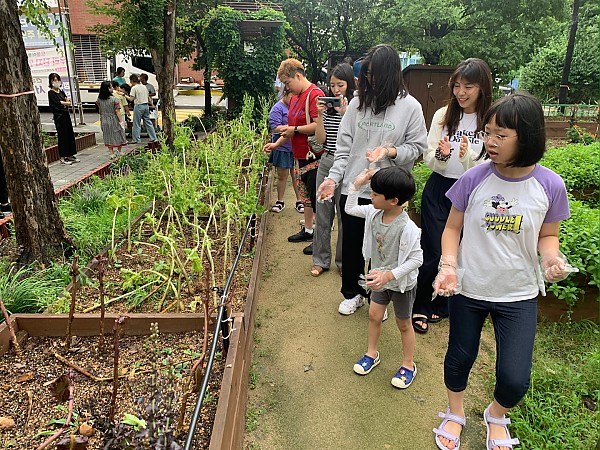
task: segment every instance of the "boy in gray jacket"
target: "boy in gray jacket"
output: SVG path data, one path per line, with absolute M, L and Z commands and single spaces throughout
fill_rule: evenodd
M 348 188 L 348 200 L 345 206 L 346 213 L 365 219 L 365 226 L 362 249 L 365 260 L 370 259 L 372 268 L 366 276 L 365 288 L 372 290 L 369 311 L 368 342 L 367 352 L 354 366 L 354 371 L 360 375 L 366 375 L 381 362 L 377 346 L 381 332 L 383 316 L 390 301 L 394 304 L 396 322 L 401 334 L 403 357 L 401 366 L 392 379 L 390 384 L 401 389 L 409 387 L 418 371 L 414 362 L 415 336 L 411 321 L 412 308 L 415 298 L 418 270 L 423 261 L 423 255 L 420 245 L 420 230 L 408 216 L 401 206 L 413 197 L 416 189 L 414 180 L 411 174 L 403 168 L 389 167 L 378 171 L 368 170 L 357 178 Z M 358 205 L 359 191 L 370 181 L 372 205 Z

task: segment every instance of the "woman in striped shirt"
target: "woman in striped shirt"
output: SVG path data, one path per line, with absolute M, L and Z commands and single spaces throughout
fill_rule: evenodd
M 318 142 L 324 144 L 324 150 L 317 173 L 316 183 L 318 187 L 327 176 L 333 163 L 337 136 L 342 117 L 350 100 L 352 99 L 356 86 L 352 67 L 345 62 L 332 68 L 329 79 L 329 95 L 341 98 L 340 107 L 327 108 L 325 102 L 317 99 L 318 116 L 315 136 Z M 316 223 L 312 246 L 313 264 L 311 271 L 312 276 L 317 277 L 330 268 L 332 254 L 330 236 L 336 208 L 339 212 L 340 189 L 339 185 L 334 194 L 333 201 L 318 202 L 316 210 Z M 335 263 L 341 273 L 342 267 L 342 226 L 340 217 L 338 213 L 338 235 L 336 248 Z

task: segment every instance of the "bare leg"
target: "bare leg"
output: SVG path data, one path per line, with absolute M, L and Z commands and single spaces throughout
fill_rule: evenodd
M 412 326 L 411 319 L 396 319 L 396 323 L 400 331 L 401 335 L 403 354 L 402 366 L 406 367 L 410 370 L 413 370 L 414 366 L 414 362 L 415 342 L 416 342 L 414 330 Z
M 286 187 L 288 173 L 288 169 L 278 168 L 277 169 L 277 176 L 278 176 L 276 188 L 277 190 L 277 195 L 278 201 L 283 201 Z
M 312 229 L 313 227 L 314 215 L 314 211 L 312 207 L 307 207 L 306 204 L 304 210 L 305 228 Z
M 464 399 L 465 391 L 455 392 L 448 390 L 447 391 L 450 413 L 463 417 L 465 417 L 464 406 Z M 456 436 L 460 436 L 462 430 L 462 426 L 452 421 L 448 421 L 443 429 Z M 450 450 L 455 449 L 455 443 L 441 436 L 439 438 L 440 442 Z
M 381 334 L 383 317 L 386 307 L 385 305 L 378 304 L 372 301 L 369 306 L 369 314 L 368 337 L 368 349 L 366 354 L 375 359 L 377 355 L 377 346 L 379 338 Z
M 501 418 L 510 410 L 502 406 L 494 399 L 490 407 L 489 412 L 493 417 Z M 508 437 L 505 430 L 503 426 L 495 425 L 490 423 L 490 439 L 504 439 Z M 503 446 L 497 446 L 492 450 L 507 450 L 510 448 Z
M 290 168 L 289 171 L 291 177 L 293 189 L 296 197 L 296 202 L 300 201 L 300 196 L 297 183 L 298 183 L 297 180 L 294 175 L 294 168 Z

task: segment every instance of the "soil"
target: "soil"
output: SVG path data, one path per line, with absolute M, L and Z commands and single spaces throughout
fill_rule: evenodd
M 140 232 L 144 243 L 136 242 L 139 238 L 137 230 L 132 233 L 132 248 L 128 250 L 126 241 L 120 241 L 112 258 L 105 263 L 104 285 L 105 291 L 106 312 L 121 314 L 135 312 L 203 312 L 200 301 L 209 301 L 212 313 L 220 298 L 217 290 L 213 290 L 213 283 L 208 277 L 208 269 L 201 277 L 193 273 L 191 261 L 185 265 L 190 280 L 187 284 L 185 277 L 178 277 L 179 270 L 175 269 L 174 284 L 179 287 L 181 298 L 175 302 L 173 292 L 168 289 L 164 298 L 165 288 L 163 286 L 150 295 L 160 281 L 143 288 L 153 277 L 150 271 L 165 273 L 169 271 L 170 259 L 158 242 L 150 239 L 151 232 L 145 224 Z M 232 311 L 239 312 L 243 311 L 253 259 L 249 251 L 239 259 L 235 276 L 228 295 L 228 300 Z M 97 271 L 93 271 L 91 283 L 83 286 L 77 293 L 76 312 L 90 312 L 95 305 L 99 306 L 99 294 Z M 215 281 L 218 288 L 222 289 L 231 267 L 233 255 L 229 255 L 227 267 L 223 267 L 225 263 L 223 241 L 212 235 L 212 245 L 215 268 Z M 193 239 L 190 229 L 183 227 L 188 246 L 180 236 L 174 234 L 174 246 L 181 261 L 186 261 L 186 251 Z M 137 294 L 126 296 L 112 304 L 110 300 L 137 289 Z M 238 243 L 233 241 L 233 251 L 237 250 Z M 205 259 L 203 263 L 205 268 L 209 265 Z M 215 233 L 217 237 L 225 233 Z M 99 308 L 93 310 L 98 313 Z
M 405 390 L 397 390 L 389 382 L 401 363 L 401 344 L 399 332 L 392 318 L 384 323 L 379 349 L 382 363 L 368 375 L 361 378 L 351 368 L 366 350 L 368 307 L 362 307 L 352 316 L 342 316 L 336 311 L 342 298 L 340 293 L 341 279 L 333 262 L 329 271 L 314 279 L 310 274 L 311 257 L 301 254 L 305 244 L 288 243 L 286 237 L 298 231 L 300 215 L 291 207 L 278 214 L 269 212 L 270 216 L 266 236 L 266 258 L 257 296 L 258 306 L 251 383 L 244 448 L 254 450 L 346 449 L 351 448 L 380 449 L 436 449 L 431 429 L 441 424 L 436 412 L 446 410 L 447 401 L 443 378 L 443 359 L 445 355 L 448 331 L 448 320 L 434 324 L 426 335 L 417 335 L 416 362 L 418 373 L 412 386 Z M 492 398 L 495 347 L 491 323 L 486 323 L 482 337 L 480 353 L 471 375 L 466 400 L 467 426 L 462 434 L 462 449 L 481 449 L 486 435 L 481 414 Z M 293 192 L 288 181 L 285 200 L 287 205 L 294 205 Z
M 112 335 L 107 342 L 107 352 L 99 351 L 99 337 L 75 337 L 69 353 L 63 354 L 63 339 L 51 338 L 29 338 L 23 345 L 21 357 L 17 358 L 12 351 L 0 357 L 0 416 L 10 416 L 16 423 L 16 427 L 11 430 L 0 431 L 0 439 L 4 448 L 27 449 L 35 448 L 47 438 L 38 436 L 40 432 L 59 429 L 61 425 L 48 425 L 50 421 L 67 418 L 66 402 L 55 400 L 50 391 L 50 382 L 67 373 L 69 368 L 55 356 L 55 352 L 83 368 L 97 378 L 108 378 L 108 381 L 99 381 L 75 371 L 74 396 L 76 417 L 70 430 L 75 434 L 80 424 L 86 422 L 94 427 L 95 431 L 91 437 L 87 448 L 91 450 L 103 448 L 102 422 L 108 415 L 112 390 L 113 358 Z M 181 394 L 185 391 L 188 379 L 185 375 L 198 355 L 189 350 L 201 348 L 201 332 L 181 334 L 158 334 L 158 340 L 149 340 L 149 336 L 125 336 L 120 339 L 120 371 L 121 375 L 115 412 L 118 423 L 126 412 L 142 418 L 152 390 L 149 382 L 152 372 L 152 349 L 158 349 L 156 355 L 160 370 L 164 373 L 168 359 L 175 372 L 175 380 L 170 384 L 163 374 L 159 379 L 159 392 L 175 400 L 171 409 L 176 421 L 181 407 Z M 225 358 L 221 356 L 215 362 L 208 391 L 209 401 L 205 401 L 195 439 L 195 449 L 208 448 Z M 197 399 L 195 394 L 189 397 L 184 424 L 188 424 Z M 186 439 L 184 433 L 180 440 Z

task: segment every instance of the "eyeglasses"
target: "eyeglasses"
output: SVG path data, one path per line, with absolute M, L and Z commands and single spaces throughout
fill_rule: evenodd
M 488 133 L 484 131 L 481 131 L 477 133 L 476 137 L 481 140 L 482 140 L 487 143 L 490 139 L 493 139 L 497 142 L 503 142 L 507 139 L 515 137 L 519 136 L 518 135 L 508 136 L 501 135 Z

